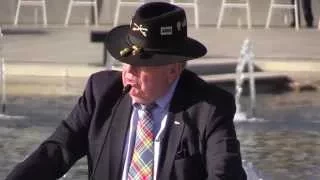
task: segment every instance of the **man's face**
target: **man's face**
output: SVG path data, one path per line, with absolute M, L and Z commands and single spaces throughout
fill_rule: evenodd
M 124 86 L 131 85 L 132 87 L 129 93 L 134 102 L 145 104 L 148 104 L 155 101 L 158 98 L 164 95 L 168 90 L 173 81 L 178 77 L 180 73 L 182 68 L 181 64 L 173 64 L 153 67 L 147 66 L 134 66 L 127 64 L 123 64 L 122 78 Z

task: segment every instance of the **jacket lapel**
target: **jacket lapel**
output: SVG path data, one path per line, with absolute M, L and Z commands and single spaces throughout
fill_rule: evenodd
M 162 180 L 166 180 L 170 179 L 170 176 L 173 164 L 180 140 L 183 133 L 184 125 L 182 113 L 176 113 L 178 114 L 170 113 L 169 111 L 168 118 L 168 122 L 164 138 L 160 141 L 162 142 L 161 147 L 158 170 L 157 175 L 157 179 Z
M 118 107 L 115 107 L 112 117 L 110 117 L 112 122 L 109 128 L 110 131 L 105 140 L 105 144 L 102 151 L 101 158 L 100 162 L 97 168 L 97 179 L 121 179 L 122 172 L 123 154 L 124 145 L 126 141 L 126 133 L 129 126 L 129 122 L 131 114 L 132 108 L 131 103 L 131 99 L 127 93 L 120 101 Z
M 159 180 L 166 180 L 170 179 L 170 176 L 175 158 L 178 151 L 178 148 L 180 144 L 183 132 L 185 126 L 184 119 L 183 115 L 185 110 L 189 104 L 190 100 L 184 97 L 189 97 L 186 90 L 188 88 L 190 72 L 188 71 L 183 71 L 171 101 L 168 116 L 168 122 L 164 137 L 161 141 L 161 148 L 157 176 Z

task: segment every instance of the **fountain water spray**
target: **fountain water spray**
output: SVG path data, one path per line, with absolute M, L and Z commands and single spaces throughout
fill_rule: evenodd
M 6 82 L 5 77 L 5 68 L 4 59 L 5 58 L 1 57 L 1 88 L 2 86 L 1 93 L 2 91 L 1 98 L 1 106 L 3 107 L 1 107 L 3 114 L 6 110 L 6 93 L 5 80 Z
M 236 113 L 234 119 L 236 121 L 245 121 L 252 120 L 252 116 L 253 118 L 255 114 L 256 100 L 256 92 L 254 74 L 254 69 L 253 58 L 254 60 L 253 46 L 250 40 L 246 39 L 243 44 L 241 49 L 240 54 L 236 68 L 236 76 L 235 89 L 235 93 Z M 248 118 L 247 113 L 243 112 L 241 105 L 240 100 L 243 90 L 243 83 L 246 78 L 249 78 L 250 94 L 250 108 L 248 112 L 248 113 L 251 118 Z M 245 70 L 246 64 L 248 68 L 248 73 L 244 72 Z
M 25 117 L 23 116 L 13 116 L 4 114 L 2 114 L 6 112 L 7 97 L 6 96 L 6 72 L 5 63 L 5 59 L 2 55 L 3 49 L 3 41 L 4 35 L 3 35 L 1 27 L 0 28 L 0 73 L 1 97 L 1 109 L 2 113 L 0 113 L 0 119 L 3 120 L 20 119 L 25 119 Z
M 1 65 L 0 70 L 1 78 L 0 76 L 1 80 L 0 78 L 1 84 L 1 106 L 2 112 L 5 112 L 6 110 L 6 95 L 5 78 L 5 68 L 4 57 L 1 56 L 3 47 L 2 48 L 3 36 L 2 29 L 0 28 L 0 57 L 1 63 L 0 61 Z
M 247 121 L 256 121 L 260 119 L 254 118 L 255 113 L 256 101 L 256 92 L 254 74 L 254 69 L 253 58 L 254 60 L 253 46 L 250 40 L 246 39 L 243 44 L 241 49 L 240 54 L 236 68 L 236 72 L 235 93 L 236 113 L 235 114 L 234 121 L 238 122 Z M 243 90 L 243 83 L 245 79 L 249 79 L 250 93 L 250 106 L 248 112 L 243 112 L 241 105 L 240 100 Z M 252 163 L 244 160 L 242 163 L 247 175 L 248 180 L 263 180 L 259 175 L 257 170 L 254 167 Z M 248 72 L 246 74 L 245 70 L 246 64 L 248 68 Z
M 263 178 L 261 178 L 257 172 L 256 168 L 254 167 L 252 163 L 245 160 L 242 160 L 243 167 L 245 170 L 247 175 L 247 179 L 250 180 L 263 180 Z

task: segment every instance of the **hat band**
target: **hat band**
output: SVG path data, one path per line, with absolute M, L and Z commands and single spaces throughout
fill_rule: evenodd
M 144 43 L 139 40 L 137 41 L 132 41 L 132 38 L 129 38 L 133 36 L 130 36 L 128 34 L 127 39 L 127 43 L 128 47 L 137 46 L 142 48 L 144 52 L 162 53 L 171 54 L 175 54 L 181 52 L 181 49 L 177 46 L 178 47 L 173 47 L 171 44 L 171 47 L 162 47 L 164 48 L 158 47 L 148 47 L 147 45 L 143 45 L 147 43 Z M 133 39 L 138 39 L 136 38 L 135 38 Z
M 136 45 L 145 49 L 152 49 L 161 51 L 161 49 L 164 49 L 164 51 L 168 51 L 170 49 L 178 48 L 178 47 L 183 45 L 186 42 L 187 38 L 185 37 L 179 36 L 175 38 L 166 39 L 162 39 L 157 37 L 148 37 L 147 39 L 143 39 L 134 35 L 130 33 L 128 33 L 127 38 L 126 37 L 128 45 Z

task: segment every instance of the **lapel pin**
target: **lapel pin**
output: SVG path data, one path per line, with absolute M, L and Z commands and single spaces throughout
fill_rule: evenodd
M 180 125 L 181 123 L 177 121 L 174 121 L 175 126 L 176 125 Z

